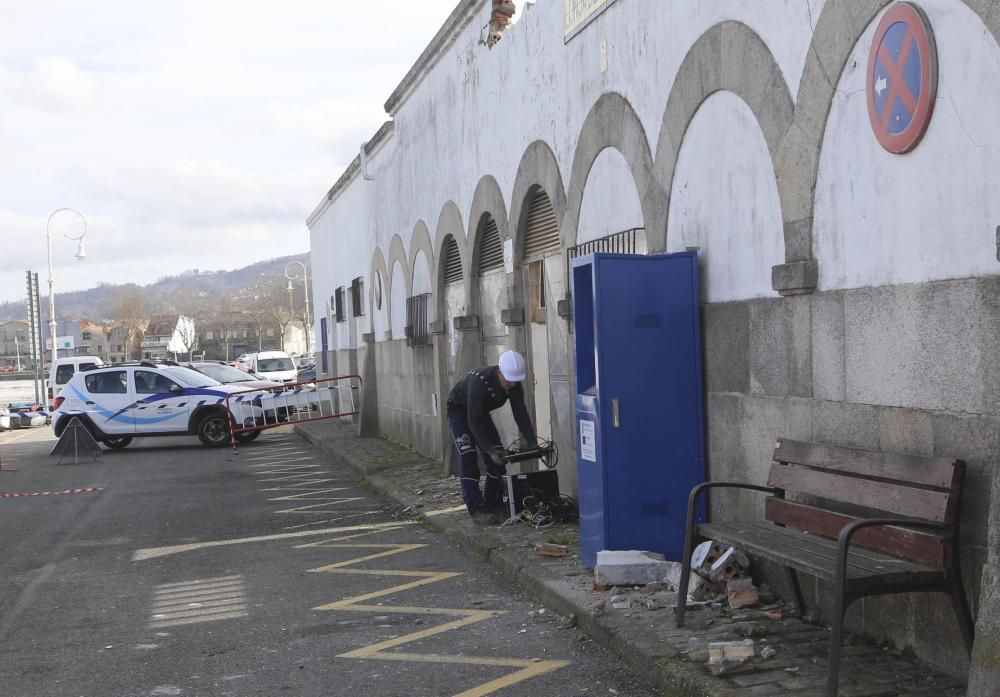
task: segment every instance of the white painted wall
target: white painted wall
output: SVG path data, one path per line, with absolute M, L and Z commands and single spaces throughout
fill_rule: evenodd
M 388 313 L 389 300 L 388 297 L 388 284 L 387 279 L 383 278 L 381 274 L 377 272 L 373 282 L 380 284 L 382 290 L 381 307 L 379 305 L 379 301 L 376 289 L 373 289 L 372 300 L 372 330 L 375 335 L 375 341 L 383 341 L 389 328 Z
M 695 116 L 682 142 L 671 193 L 667 235 L 667 250 L 673 253 L 694 245 L 700 248 L 703 301 L 718 302 L 757 297 L 777 296 L 771 285 L 771 267 L 785 262 L 782 217 L 774 170 L 763 134 L 750 108 L 733 93 L 719 92 L 708 98 Z
M 577 232 L 576 245 L 628 229 L 645 227 L 639 196 L 631 172 L 623 155 L 615 149 L 606 148 L 598 155 L 587 178 Z
M 962 3 L 939 0 L 922 0 L 921 5 L 933 26 L 938 48 L 940 74 L 937 103 L 929 129 L 917 149 L 905 155 L 892 155 L 879 145 L 870 126 L 865 97 L 868 52 L 880 15 L 859 41 L 838 86 L 825 137 L 816 192 L 814 249 L 819 260 L 820 290 L 898 284 L 1000 273 L 996 252 L 996 231 L 1000 218 L 1000 50 L 977 16 Z
M 408 253 L 411 232 L 422 220 L 436 239 L 434 226 L 445 203 L 453 200 L 464 217 L 469 213 L 474 189 L 484 174 L 496 177 L 508 207 L 520 158 L 530 143 L 541 139 L 553 147 L 566 186 L 581 127 L 592 105 L 605 93 L 618 92 L 635 108 L 654 152 L 674 75 L 691 45 L 710 27 L 726 19 L 745 22 L 770 45 L 793 94 L 797 91 L 813 26 L 824 4 L 823 0 L 757 0 L 753 3 L 734 3 L 727 0 L 700 0 L 696 3 L 632 0 L 615 4 L 569 43 L 563 45 L 563 2 L 549 1 L 520 6 L 522 16 L 492 51 L 478 44 L 479 28 L 487 22 L 488 3 L 482 3 L 479 13 L 394 115 L 395 132 L 369 159 L 369 172 L 376 180 L 367 182 L 358 175 L 310 225 L 316 297 L 322 297 L 359 274 L 368 275 L 374 250 L 379 247 L 387 257 L 391 236 L 399 232 Z M 587 200 L 586 229 L 617 231 L 631 212 Z M 608 71 L 600 72 L 600 42 L 608 38 Z M 611 154 L 602 156 L 597 175 L 614 165 Z M 449 176 L 427 176 L 428 164 Z M 616 190 L 634 188 L 629 175 L 627 183 L 614 183 Z M 316 183 L 320 193 L 333 181 Z
M 405 339 L 406 309 L 406 303 L 407 293 L 404 273 L 401 264 L 397 261 L 393 263 L 389 295 L 390 309 L 390 325 L 393 340 Z

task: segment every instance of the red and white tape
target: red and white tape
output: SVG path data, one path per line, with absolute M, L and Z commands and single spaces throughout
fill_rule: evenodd
M 0 498 L 10 498 L 36 496 L 63 495 L 94 492 L 102 490 L 104 487 L 88 487 L 86 488 L 75 488 L 58 491 L 54 491 L 26 493 L 0 492 Z

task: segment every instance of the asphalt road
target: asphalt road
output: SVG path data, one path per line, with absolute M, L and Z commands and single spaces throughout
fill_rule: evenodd
M 14 697 L 267 696 L 455 696 L 552 697 L 588 695 L 652 696 L 657 694 L 594 644 L 518 591 L 491 567 L 443 537 L 400 515 L 292 433 L 271 432 L 234 453 L 202 448 L 195 439 L 139 439 L 123 451 L 106 451 L 97 460 L 48 457 L 53 441 L 48 427 L 0 434 L 0 464 L 0 490 L 0 694 Z

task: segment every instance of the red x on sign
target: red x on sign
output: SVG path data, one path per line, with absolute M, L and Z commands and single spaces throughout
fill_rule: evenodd
M 876 30 L 870 54 L 867 79 L 868 107 L 872 128 L 881 145 L 891 153 L 904 153 L 910 151 L 919 143 L 929 124 L 935 103 L 937 80 L 937 54 L 932 30 L 924 13 L 914 3 L 902 2 L 893 6 L 885 13 Z

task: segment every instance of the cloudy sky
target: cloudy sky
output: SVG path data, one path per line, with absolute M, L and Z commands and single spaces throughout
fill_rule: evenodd
M 55 292 L 89 288 L 100 282 L 147 282 L 188 269 L 233 269 L 260 260 L 309 250 L 305 218 L 386 117 L 382 105 L 459 1 L 255 0 L 87 0 L 0 0 L 0 300 L 23 300 L 25 269 L 37 270 L 44 295 L 47 277 L 46 224 L 54 210 L 68 207 L 80 211 L 86 219 L 86 262 L 75 261 L 76 244 L 61 235 L 78 235 L 84 222 L 75 213 L 59 213 L 51 221 Z

